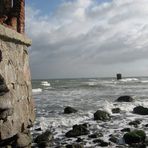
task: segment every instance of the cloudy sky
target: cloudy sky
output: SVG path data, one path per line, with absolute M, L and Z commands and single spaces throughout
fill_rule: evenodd
M 32 78 L 62 78 L 85 77 L 98 77 L 115 76 L 115 74 L 119 72 L 126 76 L 148 76 L 148 0 L 43 0 L 32 0 L 26 0 L 26 34 L 31 38 L 33 42 L 32 46 L 29 50 L 30 56 L 30 63 L 32 75 Z

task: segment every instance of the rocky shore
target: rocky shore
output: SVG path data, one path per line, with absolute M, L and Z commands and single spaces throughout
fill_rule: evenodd
M 105 137 L 105 133 L 101 130 L 97 130 L 97 131 L 93 129 L 91 124 L 89 123 L 84 123 L 77 125 L 73 125 L 70 130 L 64 133 L 63 134 L 63 138 L 68 139 L 63 142 L 57 141 L 58 139 L 54 137 L 50 129 L 34 137 L 34 147 L 44 147 L 65 148 L 85 148 L 110 147 L 114 147 L 123 148 L 127 147 L 140 148 L 146 148 L 148 145 L 148 141 L 147 136 L 145 130 L 147 130 L 148 125 L 143 123 L 141 119 L 137 119 L 132 121 L 131 121 L 124 126 L 128 126 L 126 127 L 120 127 L 120 129 L 112 130 L 112 134 L 108 135 L 108 137 Z M 112 126 L 109 126 L 109 123 L 112 123 L 112 121 L 119 117 L 121 112 L 122 112 L 120 108 L 112 108 L 112 114 L 111 114 L 104 110 L 97 110 L 94 114 L 94 118 L 89 120 L 92 120 L 96 122 L 97 126 L 108 128 L 105 126 L 107 123 L 109 128 L 112 128 Z M 132 114 L 139 115 L 141 115 L 143 119 L 144 118 L 148 115 L 148 108 L 147 108 L 140 106 L 138 106 L 133 108 Z M 125 103 L 134 102 L 134 99 L 130 96 L 122 96 L 115 100 L 115 102 L 121 103 Z M 74 115 L 75 113 L 79 111 L 72 107 L 69 106 L 64 109 L 64 114 L 70 114 Z M 41 127 L 40 129 L 35 129 L 42 131 Z

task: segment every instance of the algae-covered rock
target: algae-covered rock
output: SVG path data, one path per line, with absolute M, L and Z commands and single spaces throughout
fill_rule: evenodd
M 125 141 L 125 143 L 126 143 L 130 145 L 134 143 L 138 143 L 143 142 L 145 141 L 146 135 L 144 131 L 142 130 L 134 130 L 134 131 L 126 133 L 126 135 L 125 133 L 123 137 Z

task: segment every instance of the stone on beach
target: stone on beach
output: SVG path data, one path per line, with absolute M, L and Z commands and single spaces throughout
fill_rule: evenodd
M 132 102 L 134 99 L 130 96 L 121 96 L 115 101 L 120 102 Z
M 67 106 L 66 108 L 65 106 L 64 113 L 65 114 L 69 114 L 78 112 L 77 111 L 77 110 L 69 106 Z
M 94 120 L 97 120 L 106 121 L 111 119 L 110 114 L 108 112 L 100 110 L 99 110 L 95 112 L 94 115 Z
M 148 108 L 146 108 L 142 106 L 138 106 L 133 109 L 133 113 L 141 115 L 148 115 Z
M 88 130 L 86 125 L 85 124 L 82 124 L 78 125 L 74 125 L 72 130 L 68 131 L 65 135 L 67 137 L 75 137 L 83 135 L 88 135 L 89 134 L 89 130 Z
M 112 111 L 112 113 L 120 113 L 121 109 L 120 111 L 120 108 L 113 108 Z
M 46 131 L 40 135 L 37 136 L 34 141 L 35 141 L 35 143 L 39 144 L 37 145 L 41 147 L 44 146 L 51 146 L 53 143 L 53 137 L 52 133 L 48 130 Z
M 125 135 L 124 133 L 123 139 L 126 141 L 124 142 L 130 145 L 134 143 L 140 143 L 145 141 L 146 137 L 146 133 L 142 130 L 134 130 L 134 131 L 126 133 Z

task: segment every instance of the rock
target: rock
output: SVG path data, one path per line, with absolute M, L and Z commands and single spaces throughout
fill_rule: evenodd
M 137 126 L 141 123 L 140 120 L 137 120 L 129 122 L 129 125 L 133 125 L 135 127 L 139 127 Z
M 130 128 L 124 128 L 120 131 L 123 132 L 130 132 L 131 131 Z
M 38 144 L 38 146 L 43 147 L 47 146 L 51 146 L 53 143 L 53 137 L 52 133 L 48 130 L 46 131 L 40 135 L 35 138 L 34 142 Z
M 117 138 L 113 135 L 111 135 L 109 139 L 109 141 L 114 142 L 112 143 L 117 143 L 118 142 L 118 138 Z
M 9 90 L 6 84 L 4 79 L 0 73 L 0 96 L 2 96 L 6 93 L 10 91 Z
M 13 114 L 14 110 L 13 108 L 6 108 L 4 109 L 0 109 L 0 120 L 6 120 L 8 116 L 11 116 Z
M 133 113 L 141 115 L 148 115 L 148 108 L 146 108 L 142 106 L 138 106 L 133 109 Z
M 90 138 L 96 138 L 103 137 L 103 134 L 101 133 L 95 133 L 87 136 Z
M 83 139 L 79 137 L 80 138 L 77 138 L 76 142 L 79 142 L 77 143 L 82 142 L 83 142 Z
M 130 145 L 134 143 L 140 143 L 145 141 L 146 137 L 146 135 L 144 131 L 142 130 L 134 130 L 134 131 L 126 133 L 125 135 L 124 133 L 123 139 L 126 141 L 124 142 Z
M 105 147 L 109 145 L 109 143 L 104 141 L 101 139 L 97 139 L 92 141 L 95 143 L 98 143 L 98 146 Z
M 64 114 L 69 114 L 78 112 L 77 111 L 77 110 L 71 107 L 67 106 L 64 110 Z
M 85 147 L 81 144 L 69 144 L 71 145 L 66 145 L 66 148 L 83 148 Z
M 100 120 L 105 121 L 110 120 L 110 114 L 105 111 L 99 110 L 95 112 L 94 115 L 94 120 Z
M 134 99 L 130 96 L 121 96 L 115 101 L 120 102 L 132 102 L 133 100 Z
M 23 143 L 28 143 L 29 139 L 27 136 L 24 136 L 24 131 L 28 130 L 28 126 L 30 126 L 35 121 L 34 102 L 32 96 L 32 90 L 30 72 L 29 64 L 27 46 L 29 46 L 26 42 L 27 38 L 22 34 L 20 34 L 15 31 L 14 30 L 0 24 L 0 79 L 0 143 L 4 143 L 6 144 L 3 146 L 11 145 L 11 142 L 18 143 L 18 145 L 28 145 Z M 22 133 L 15 142 L 10 140 L 17 136 L 16 135 L 21 132 L 23 132 Z M 9 143 L 5 143 L 6 141 Z
M 74 125 L 72 130 L 69 131 L 64 135 L 69 138 L 70 137 L 75 137 L 83 135 L 88 135 L 89 133 L 88 129 L 87 129 L 86 125 L 82 124 L 78 125 Z
M 19 133 L 17 135 L 16 146 L 19 148 L 29 147 L 31 145 L 32 141 L 31 136 L 27 134 Z
M 121 109 L 120 111 L 120 108 L 113 108 L 112 111 L 112 113 L 120 113 Z
M 114 142 L 112 143 L 116 143 L 120 140 L 119 139 L 112 135 L 109 139 L 109 141 Z

